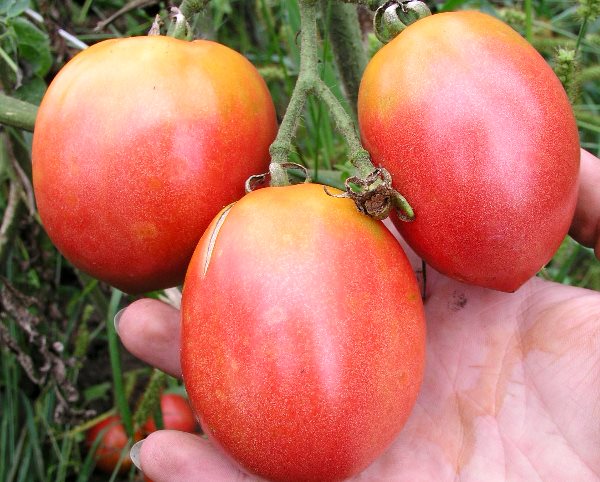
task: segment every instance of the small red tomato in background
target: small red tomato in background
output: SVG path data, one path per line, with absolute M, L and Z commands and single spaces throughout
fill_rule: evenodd
M 341 480 L 362 470 L 386 449 L 402 428 L 416 400 L 423 374 L 425 350 L 425 328 L 423 306 L 415 276 L 402 248 L 383 224 L 359 213 L 351 200 L 329 197 L 319 185 L 305 184 L 256 190 L 221 212 L 203 235 L 187 272 L 182 299 L 182 372 L 188 396 L 206 434 L 249 471 L 273 481 Z
M 197 424 L 191 408 L 187 400 L 182 396 L 174 393 L 162 394 L 160 400 L 160 405 L 164 429 L 176 430 L 193 433 L 197 430 Z M 151 433 L 157 430 L 156 424 L 153 419 L 149 419 L 143 426 L 143 431 L 147 434 Z
M 188 262 L 201 235 L 218 211 L 244 194 L 244 182 L 250 175 L 268 170 L 269 146 L 274 139 L 277 127 L 274 106 L 266 85 L 253 65 L 240 54 L 218 43 L 202 40 L 189 42 L 161 36 L 148 36 L 103 41 L 78 54 L 58 74 L 51 84 L 39 108 L 35 126 L 32 152 L 34 189 L 41 220 L 50 238 L 65 257 L 81 270 L 126 292 L 137 293 L 174 286 L 182 282 Z
M 131 467 L 132 463 L 128 451 L 130 447 L 130 443 L 125 429 L 119 416 L 114 415 L 108 417 L 95 425 L 86 432 L 86 445 L 90 448 L 92 448 L 96 440 L 100 439 L 96 447 L 94 456 L 96 467 L 105 472 L 112 473 L 121 459 L 121 464 L 119 469 L 119 473 L 126 473 Z M 139 432 L 135 434 L 134 442 L 142 439 Z
M 365 71 L 359 91 L 358 108 L 360 129 L 364 144 L 376 165 L 385 167 L 392 175 L 394 187 L 405 196 L 415 211 L 416 220 L 409 224 L 391 216 L 402 235 L 419 256 L 438 271 L 461 281 L 504 291 L 514 291 L 549 261 L 566 235 L 572 220 L 577 196 L 580 153 L 577 126 L 567 97 L 558 79 L 544 59 L 519 34 L 497 19 L 478 12 L 454 12 L 437 14 L 419 20 L 407 28 L 375 55 Z

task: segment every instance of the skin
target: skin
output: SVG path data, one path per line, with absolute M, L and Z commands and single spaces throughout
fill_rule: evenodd
M 428 269 L 428 290 L 425 308 L 428 322 L 427 361 L 423 385 L 415 407 L 404 429 L 388 450 L 365 471 L 353 480 L 375 482 L 454 481 L 557 480 L 598 481 L 600 477 L 600 423 L 600 369 L 600 293 L 557 284 L 534 278 L 513 294 L 465 285 Z M 243 474 L 207 440 L 188 434 L 160 430 L 148 437 L 141 448 L 141 465 L 146 474 L 156 481 L 248 481 L 256 479 Z M 182 374 L 179 359 L 179 311 L 155 300 L 142 299 L 134 303 L 122 314 L 118 333 L 128 349 L 143 360 L 176 376 Z M 598 247 L 600 243 L 600 159 L 583 152 L 578 206 L 571 232 L 587 245 Z
M 243 196 L 245 181 L 250 175 L 266 171 L 269 163 L 268 149 L 276 134 L 275 109 L 265 83 L 251 63 L 238 53 L 220 44 L 202 40 L 188 42 L 162 36 L 105 40 L 78 54 L 56 76 L 43 99 L 35 124 L 32 155 L 34 189 L 41 220 L 53 243 L 78 268 L 126 292 L 139 293 L 181 284 L 189 260 L 200 237 L 214 216 L 222 207 Z
M 394 222 L 410 246 L 435 269 L 460 281 L 510 292 L 514 291 L 547 263 L 567 233 L 577 198 L 577 177 L 579 162 L 579 141 L 576 123 L 567 97 L 558 79 L 544 59 L 516 32 L 498 20 L 479 12 L 453 12 L 433 15 L 414 23 L 378 52 L 369 63 L 361 82 L 358 103 L 359 124 L 364 145 L 375 163 L 388 169 L 396 187 L 408 200 L 417 215 L 413 223 L 404 223 L 392 216 Z

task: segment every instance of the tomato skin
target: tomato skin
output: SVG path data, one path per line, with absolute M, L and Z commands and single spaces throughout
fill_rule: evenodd
M 415 402 L 423 374 L 425 347 L 425 329 L 423 307 L 415 276 L 402 248 L 382 224 L 358 212 L 351 200 L 329 197 L 320 185 L 306 184 L 256 190 L 217 216 L 200 241 L 186 275 L 182 303 L 182 370 L 187 393 L 205 433 L 248 471 L 274 481 L 342 480 L 364 469 L 387 447 L 403 426 Z
M 404 195 L 415 210 L 416 220 L 412 223 L 394 222 L 409 245 L 435 269 L 458 280 L 504 291 L 514 291 L 548 262 L 566 235 L 573 216 L 577 193 L 580 150 L 576 123 L 566 95 L 559 81 L 541 56 L 518 34 L 500 21 L 479 12 L 440 13 L 417 21 L 376 54 L 366 69 L 360 88 L 358 102 L 359 122 L 363 142 L 375 164 L 389 169 L 395 187 Z
M 268 149 L 276 134 L 276 117 L 272 100 L 264 82 L 254 67 L 240 54 L 220 44 L 202 40 L 188 42 L 160 36 L 148 36 L 103 41 L 78 54 L 59 73 L 50 86 L 41 104 L 35 126 L 32 157 L 34 190 L 42 222 L 54 244 L 78 268 L 127 292 L 138 293 L 173 286 L 182 283 L 187 264 L 202 233 L 219 209 L 244 195 L 244 182 L 250 175 L 267 170 L 269 161 Z
M 101 437 L 101 440 L 98 445 L 95 452 L 94 457 L 97 468 L 106 473 L 112 473 L 120 460 L 122 452 L 129 443 L 127 434 L 119 416 L 115 415 L 106 418 L 95 425 L 86 432 L 86 443 L 88 447 L 92 447 L 96 438 Z M 121 463 L 119 470 L 121 474 L 128 472 L 131 467 L 132 462 L 127 453 Z M 135 441 L 141 440 L 141 434 L 137 431 L 134 437 Z
M 164 429 L 175 430 L 192 433 L 196 432 L 197 424 L 191 408 L 188 402 L 183 396 L 173 393 L 167 393 L 160 396 L 160 403 Z M 153 418 L 151 418 L 143 425 L 143 431 L 147 434 L 154 432 L 157 428 Z

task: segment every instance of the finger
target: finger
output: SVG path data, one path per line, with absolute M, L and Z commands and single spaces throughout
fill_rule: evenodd
M 600 160 L 588 152 L 582 149 L 581 154 L 580 177 L 580 185 L 577 205 L 573 222 L 570 232 L 571 236 L 583 245 L 594 248 L 597 257 L 600 258 Z
M 142 299 L 133 303 L 124 310 L 119 318 L 118 331 L 120 337 L 127 350 L 135 356 L 149 364 L 176 377 L 181 377 L 181 369 L 179 357 L 180 335 L 180 315 L 178 310 L 160 301 L 151 299 Z
M 193 434 L 169 430 L 163 430 L 152 433 L 143 443 L 140 452 L 141 468 L 145 475 L 155 482 L 168 482 L 172 481 L 189 482 L 200 482 L 204 481 L 217 482 L 239 482 L 250 479 L 236 467 L 232 463 L 224 454 L 205 439 Z

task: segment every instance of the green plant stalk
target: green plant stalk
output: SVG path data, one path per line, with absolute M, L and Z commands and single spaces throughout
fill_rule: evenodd
M 317 69 L 318 64 L 317 45 L 316 11 L 314 1 L 299 1 L 301 21 L 300 50 L 301 54 L 299 75 L 283 119 L 280 126 L 275 140 L 270 147 L 270 152 L 272 161 L 270 169 L 272 186 L 284 186 L 289 184 L 289 179 L 285 171 L 280 165 L 286 163 L 292 150 L 292 142 L 309 94 L 318 76 Z
M 364 46 L 361 39 L 362 35 L 359 24 L 357 11 L 355 6 L 335 1 L 331 2 L 324 0 L 320 1 L 324 12 L 329 8 L 330 19 L 329 34 L 336 63 L 349 101 L 355 117 L 357 113 L 357 105 L 358 91 L 361 79 L 368 60 Z
M 584 38 L 587 27 L 589 17 L 587 16 L 583 18 L 583 19 L 576 41 L 575 49 L 575 53 L 577 54 L 579 50 L 581 42 Z
M 127 398 L 124 388 L 119 348 L 118 336 L 114 324 L 114 318 L 118 310 L 118 307 L 123 293 L 117 289 L 113 289 L 106 316 L 106 326 L 110 361 L 113 380 L 115 403 L 128 436 L 132 438 L 134 433 L 131 412 L 128 405 Z
M 109 304 L 107 301 L 106 297 L 98 285 L 98 281 L 90 276 L 82 272 L 83 271 L 76 270 L 76 274 L 79 281 L 85 291 L 89 293 L 90 298 L 98 311 L 98 313 L 103 314 L 108 312 L 109 308 Z
M 34 105 L 6 95 L 0 92 L 0 123 L 9 126 L 18 128 L 32 132 L 34 128 L 35 120 L 37 113 L 38 107 Z
M 280 165 L 287 162 L 292 149 L 292 142 L 309 93 L 314 95 L 326 104 L 335 123 L 337 129 L 344 137 L 348 144 L 350 152 L 350 160 L 358 170 L 361 176 L 365 176 L 374 170 L 369 154 L 362 147 L 358 133 L 352 119 L 338 100 L 318 75 L 317 33 L 316 16 L 317 18 L 316 4 L 315 0 L 300 0 L 299 4 L 301 20 L 301 39 L 300 44 L 301 58 L 299 75 L 287 109 L 275 140 L 270 148 L 270 152 L 272 161 L 270 169 L 272 186 L 281 186 L 289 184 L 288 176 Z
M 167 378 L 166 374 L 157 369 L 154 369 L 134 415 L 134 422 L 136 426 L 142 426 L 153 414 L 161 415 L 160 407 L 160 395 L 166 383 Z M 161 420 L 154 420 L 158 429 L 163 429 L 162 416 L 160 416 Z
M 528 42 L 531 43 L 533 38 L 533 7 L 532 0 L 525 0 L 524 4 L 525 16 L 526 14 L 525 21 L 525 36 Z
M 365 177 L 369 175 L 374 169 L 368 153 L 362 146 L 360 139 L 353 122 L 344 109 L 338 100 L 324 82 L 320 79 L 318 79 L 315 86 L 315 93 L 320 100 L 327 106 L 338 131 L 344 134 L 349 148 L 349 158 L 351 162 L 357 169 L 360 176 Z

